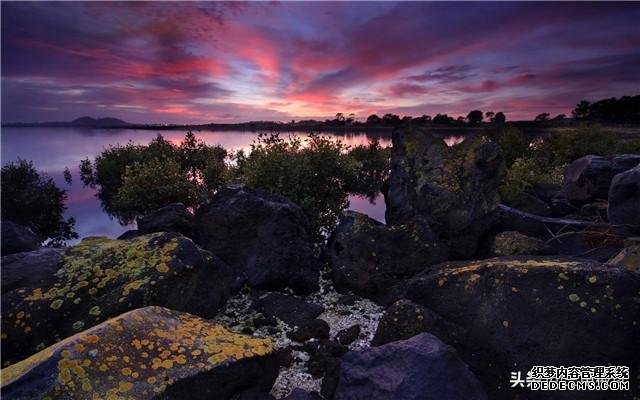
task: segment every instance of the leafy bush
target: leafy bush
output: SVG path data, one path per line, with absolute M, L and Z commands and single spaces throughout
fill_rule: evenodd
M 88 158 L 80 162 L 81 179 L 85 185 L 97 188 L 97 196 L 106 212 L 123 223 L 131 222 L 135 217 L 171 203 L 170 199 L 178 197 L 187 199 L 192 197 L 191 189 L 194 185 L 202 192 L 213 190 L 222 184 L 226 173 L 225 159 L 228 153 L 220 146 L 210 146 L 197 139 L 192 132 L 188 132 L 178 147 L 159 135 L 146 146 L 134 144 L 130 142 L 123 146 L 119 145 L 111 146 L 104 151 L 92 162 Z M 170 164 L 171 169 L 176 164 L 184 183 L 176 186 L 177 182 L 173 181 L 173 188 L 190 189 L 180 195 L 176 193 L 160 197 L 159 201 L 143 195 L 144 203 L 139 203 L 132 198 L 124 199 L 125 194 L 120 194 L 128 168 L 137 165 L 136 169 L 153 162 L 157 165 L 159 159 Z M 165 183 L 169 176 L 155 176 Z M 131 183 L 127 189 L 127 193 L 134 193 Z M 130 171 L 128 175 L 134 182 L 134 172 Z M 116 205 L 115 198 L 120 195 Z M 175 175 L 170 178 L 174 179 L 179 175 Z M 126 206 L 132 206 L 129 210 Z
M 334 141 L 324 136 L 312 135 L 305 141 L 293 135 L 287 141 L 276 134 L 267 135 L 261 134 L 251 147 L 251 152 L 247 155 L 240 153 L 236 156 L 237 165 L 236 178 L 249 186 L 264 188 L 272 192 L 283 195 L 302 207 L 310 221 L 316 240 L 321 241 L 333 228 L 341 213 L 348 205 L 347 195 L 348 185 L 352 180 L 353 164 L 346 154 L 347 147 L 341 141 Z
M 183 168 L 174 160 L 165 158 L 161 159 L 155 158 L 146 162 L 136 162 L 126 167 L 125 172 L 122 177 L 122 184 L 112 199 L 111 208 L 122 223 L 132 222 L 136 217 L 175 202 L 180 202 L 189 207 L 197 205 L 200 200 L 200 189 L 194 180 L 189 179 Z
M 550 183 L 561 184 L 565 166 L 577 159 L 586 155 L 604 155 L 639 152 L 640 148 L 640 140 L 636 139 L 627 140 L 618 138 L 603 131 L 600 126 L 586 124 L 572 129 L 548 134 L 538 137 L 530 146 L 525 134 L 516 129 L 509 129 L 500 135 L 495 135 L 494 139 L 501 145 L 508 168 L 500 191 L 503 198 L 507 202 L 513 200 L 521 193 L 529 190 L 538 183 Z M 513 160 L 510 166 L 509 159 Z
M 72 218 L 64 219 L 64 213 L 66 209 L 65 202 L 67 198 L 66 191 L 58 188 L 52 179 L 45 174 L 39 174 L 31 162 L 19 159 L 15 162 L 9 163 L 2 167 L 1 174 L 1 182 L 2 200 L 1 204 L 2 218 L 28 227 L 44 240 L 50 239 L 52 245 L 61 245 L 67 240 L 77 238 L 77 234 L 74 230 L 75 220 Z
M 540 161 L 540 159 L 531 157 L 527 158 L 517 158 L 508 169 L 502 181 L 499 191 L 502 199 L 508 203 L 515 200 L 521 194 L 528 191 L 538 184 L 561 184 L 563 176 L 564 165 L 552 166 L 546 163 Z
M 579 158 L 589 154 L 598 155 L 614 154 L 616 141 L 613 136 L 602 131 L 601 127 L 597 125 L 584 125 L 577 128 L 560 132 L 543 137 L 534 144 L 534 148 L 536 157 L 548 159 L 553 166 L 557 166 L 570 163 Z
M 489 136 L 500 145 L 505 163 L 507 167 L 510 167 L 517 158 L 521 158 L 529 154 L 531 150 L 530 148 L 531 138 L 520 129 L 512 126 L 507 126 L 491 132 L 490 131 Z

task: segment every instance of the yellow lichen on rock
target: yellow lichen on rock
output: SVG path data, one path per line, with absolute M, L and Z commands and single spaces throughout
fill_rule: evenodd
M 189 314 L 173 311 L 159 307 L 147 307 L 129 312 L 66 339 L 22 361 L 2 370 L 2 388 L 22 379 L 29 379 L 29 372 L 41 364 L 54 365 L 48 376 L 41 378 L 48 382 L 45 395 L 55 398 L 63 393 L 69 398 L 85 398 L 88 391 L 102 399 L 124 396 L 140 399 L 151 398 L 151 394 L 162 393 L 170 383 L 236 360 L 267 355 L 273 351 L 273 343 L 268 339 L 255 338 L 231 332 L 222 326 Z M 55 364 L 47 363 L 51 359 Z

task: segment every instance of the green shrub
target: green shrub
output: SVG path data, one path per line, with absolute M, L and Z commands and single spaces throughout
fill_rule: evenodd
M 507 126 L 499 129 L 492 135 L 493 140 L 499 144 L 502 150 L 503 158 L 507 167 L 511 166 L 517 158 L 526 157 L 531 151 L 530 144 L 532 139 L 520 129 L 512 126 Z
M 611 134 L 605 133 L 599 125 L 584 125 L 577 128 L 552 134 L 541 138 L 534 146 L 536 157 L 548 160 L 553 166 L 557 166 L 570 163 L 575 160 L 586 155 L 607 155 L 615 153 L 616 140 Z
M 105 211 L 110 215 L 117 218 L 121 223 L 129 223 L 138 216 L 170 203 L 169 199 L 180 197 L 190 198 L 192 193 L 184 193 L 181 197 L 174 193 L 170 196 L 162 197 L 157 200 L 143 195 L 144 202 L 136 201 L 131 197 L 123 198 L 124 194 L 120 194 L 117 204 L 115 198 L 123 187 L 125 173 L 134 165 L 140 166 L 160 160 L 171 163 L 172 169 L 175 164 L 179 170 L 181 179 L 185 180 L 184 184 L 176 186 L 184 189 L 196 186 L 199 192 L 214 190 L 222 184 L 227 173 L 226 162 L 227 153 L 221 146 L 210 146 L 197 139 L 192 132 L 188 132 L 178 147 L 159 135 L 147 145 L 137 145 L 130 142 L 125 145 L 110 146 L 91 162 L 88 158 L 80 162 L 81 179 L 84 184 L 97 189 L 97 195 Z M 130 184 L 126 191 L 130 194 L 135 193 Z M 129 176 L 133 177 L 133 172 L 129 172 Z
M 293 135 L 287 141 L 276 134 L 267 135 L 261 134 L 251 147 L 251 152 L 246 155 L 241 152 L 236 157 L 237 168 L 234 174 L 237 180 L 250 186 L 263 188 L 286 197 L 302 207 L 311 223 L 315 239 L 319 242 L 332 230 L 341 213 L 348 205 L 348 185 L 352 180 L 353 164 L 346 154 L 347 147 L 340 141 L 317 135 L 311 135 L 305 141 Z
M 111 208 L 123 224 L 132 222 L 136 217 L 175 202 L 180 202 L 189 207 L 196 206 L 200 201 L 200 189 L 194 181 L 188 178 L 187 173 L 175 160 L 165 158 L 161 159 L 155 158 L 146 162 L 136 162 L 126 167 L 125 172 L 122 177 L 122 183 L 112 200 Z
M 503 179 L 499 190 L 502 200 L 508 203 L 515 200 L 521 193 L 528 191 L 538 184 L 558 184 L 562 183 L 564 165 L 555 166 L 542 162 L 536 158 L 517 158 L 508 169 Z
M 52 179 L 46 175 L 38 173 L 31 162 L 19 159 L 15 162 L 9 163 L 2 167 L 1 174 L 1 187 L 2 197 L 1 208 L 3 220 L 9 220 L 28 227 L 44 240 L 50 239 L 50 245 L 61 245 L 67 240 L 77 238 L 77 234 L 74 230 L 75 220 L 71 218 L 65 219 L 64 214 L 66 209 L 65 202 L 67 198 L 66 191 L 58 188 Z

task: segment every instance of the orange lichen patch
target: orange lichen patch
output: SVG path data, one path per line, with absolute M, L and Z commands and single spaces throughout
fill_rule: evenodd
M 129 312 L 66 339 L 23 361 L 2 370 L 2 384 L 6 385 L 27 376 L 33 368 L 53 359 L 55 364 L 46 380 L 50 383 L 44 396 L 55 398 L 63 394 L 70 398 L 85 398 L 88 391 L 96 398 L 105 399 L 122 397 L 141 399 L 152 398 L 174 382 L 236 360 L 267 355 L 273 351 L 273 343 L 268 339 L 255 338 L 231 332 L 222 326 L 191 315 L 157 307 L 147 307 Z
M 446 272 L 447 275 L 457 275 L 469 272 L 474 272 L 481 268 L 504 267 L 511 269 L 517 269 L 523 273 L 527 273 L 529 268 L 559 268 L 568 269 L 579 265 L 579 262 L 556 259 L 539 258 L 541 259 L 520 260 L 518 259 L 508 259 L 504 260 L 496 259 L 492 259 L 484 261 L 475 262 L 462 266 L 449 269 Z
M 61 265 L 56 274 L 56 281 L 50 286 L 12 292 L 11 306 L 2 315 L 4 333 L 8 334 L 6 353 L 37 351 L 33 343 L 44 343 L 45 347 L 59 339 L 72 335 L 101 322 L 124 310 L 156 303 L 154 296 L 162 296 L 161 291 L 165 289 L 157 284 L 162 279 L 177 277 L 176 292 L 191 293 L 197 282 L 195 269 L 178 255 L 177 248 L 192 245 L 189 239 L 173 234 L 155 233 L 130 240 L 116 240 L 105 238 L 87 238 L 77 245 L 70 247 L 64 252 Z M 28 320 L 30 314 L 35 315 L 31 319 L 56 328 L 46 333 Z M 178 303 L 182 300 L 178 298 L 172 302 Z M 12 357 L 9 363 L 18 361 Z M 176 309 L 181 304 L 172 304 Z M 183 300 L 188 302 L 188 295 Z

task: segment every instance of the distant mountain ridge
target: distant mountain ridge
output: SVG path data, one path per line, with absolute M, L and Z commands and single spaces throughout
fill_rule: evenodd
M 49 122 L 35 123 L 3 123 L 2 126 L 11 127 L 74 127 L 97 128 L 107 128 L 128 127 L 133 125 L 127 122 L 113 117 L 97 118 L 86 116 L 77 118 L 72 121 Z

